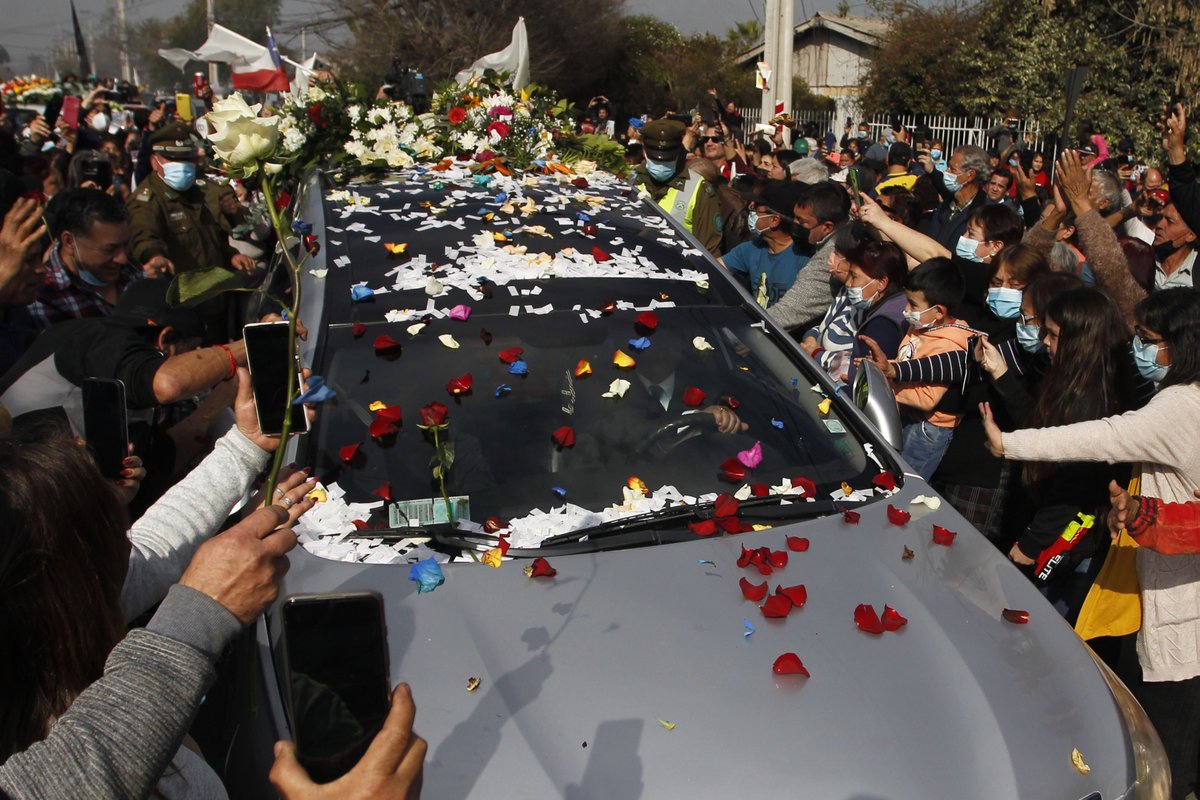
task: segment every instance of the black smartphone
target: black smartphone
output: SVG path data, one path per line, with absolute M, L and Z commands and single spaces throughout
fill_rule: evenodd
M 968 339 L 967 343 L 966 360 L 961 389 L 962 393 L 965 394 L 970 386 L 981 378 L 981 369 L 975 354 L 980 338 L 979 334 L 973 334 Z
M 282 605 L 282 632 L 288 713 L 299 760 L 316 783 L 325 783 L 341 777 L 356 764 L 382 726 L 389 712 L 391 684 L 382 597 L 374 592 L 290 596 Z
M 83 162 L 80 168 L 80 176 L 83 181 L 89 181 L 95 183 L 101 190 L 106 190 L 112 185 L 113 177 L 112 162 L 105 158 L 103 159 L 90 159 Z
M 260 429 L 266 435 L 278 435 L 282 434 L 287 392 L 287 377 L 289 362 L 296 365 L 297 396 L 301 384 L 300 371 L 295 352 L 289 352 L 288 341 L 288 323 L 284 321 L 248 324 L 243 329 L 248 367 L 250 371 Z M 300 433 L 308 431 L 308 420 L 302 405 L 293 404 L 289 408 L 291 415 L 290 432 Z
M 84 438 L 100 471 L 106 478 L 119 479 L 124 468 L 124 460 L 128 455 L 129 437 L 124 382 L 114 379 L 86 378 L 82 386 L 84 429 Z

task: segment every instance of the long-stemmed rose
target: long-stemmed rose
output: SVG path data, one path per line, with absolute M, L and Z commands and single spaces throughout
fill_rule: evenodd
M 454 447 L 447 436 L 439 436 L 449 430 L 449 410 L 443 403 L 432 402 L 419 408 L 421 423 L 417 427 L 432 434 L 435 451 L 429 462 L 433 476 L 439 481 L 440 490 L 445 504 L 448 521 L 453 522 L 452 509 L 446 486 L 446 474 L 454 462 Z

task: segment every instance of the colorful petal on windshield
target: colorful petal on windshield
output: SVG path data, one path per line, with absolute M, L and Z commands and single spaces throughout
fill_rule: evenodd
M 903 546 L 902 559 L 906 561 L 911 560 L 916 556 L 913 550 L 906 546 Z
M 720 403 L 731 409 L 735 410 L 740 407 L 740 401 L 735 397 L 731 395 L 723 395 L 720 399 Z
M 911 514 L 894 506 L 889 504 L 886 511 L 888 520 L 894 525 L 899 526 L 904 526 L 911 518 Z
M 770 595 L 760 609 L 764 617 L 771 618 L 784 618 L 789 615 L 793 607 L 792 601 L 788 597 L 778 594 Z
M 417 593 L 424 593 L 431 592 L 445 581 L 444 574 L 433 556 L 413 564 L 408 573 L 408 579 L 418 583 Z
M 688 528 L 697 535 L 702 536 L 707 536 L 714 535 L 718 530 L 716 522 L 710 519 L 688 523 Z
M 768 583 L 765 581 L 760 584 L 754 584 L 744 577 L 739 580 L 739 583 L 744 599 L 754 602 L 760 602 L 767 596 L 768 590 Z
M 636 325 L 649 331 L 653 331 L 657 329 L 658 325 L 658 316 L 653 312 L 647 311 L 639 314 L 634 321 Z
M 619 368 L 633 368 L 636 364 L 637 361 L 619 349 L 615 351 L 613 358 L 613 364 Z
M 592 368 L 590 364 L 587 360 L 580 360 L 577 364 L 574 371 L 575 376 L 581 378 L 592 373 Z
M 501 566 L 503 553 L 499 547 L 484 552 L 480 559 L 482 563 L 494 568 L 498 568 Z
M 615 379 L 610 384 L 608 391 L 602 394 L 602 397 L 609 398 L 622 398 L 631 385 L 629 381 L 622 379 Z
M 473 381 L 473 377 L 471 373 L 466 373 L 461 376 L 449 380 L 446 385 L 447 391 L 452 395 L 457 396 L 461 396 L 470 392 Z
M 344 446 L 339 449 L 339 456 L 342 461 L 348 464 L 353 460 L 358 453 L 361 446 L 360 442 Z
M 951 546 L 957 533 L 937 525 L 933 525 L 932 541 L 936 544 L 946 546 Z
M 502 398 L 510 394 L 513 390 L 511 386 L 507 384 L 501 384 L 496 389 L 494 394 L 496 398 Z
M 769 496 L 770 492 L 770 488 L 766 484 L 760 483 L 756 483 L 751 486 L 751 492 L 754 497 L 762 497 Z
M 387 404 L 379 400 L 371 402 L 368 406 L 368 410 L 372 412 L 377 412 L 387 407 Z
M 392 243 L 388 242 L 383 245 L 390 255 L 399 255 L 403 254 L 407 251 L 408 245 L 407 243 Z
M 905 626 L 908 620 L 891 607 L 886 605 L 880 619 L 882 625 L 885 630 L 894 632 Z
M 794 653 L 790 652 L 781 655 L 776 659 L 773 665 L 773 673 L 780 675 L 801 675 L 805 677 L 810 677 L 810 674 L 803 664 L 800 658 Z
M 401 348 L 401 344 L 389 335 L 384 334 L 379 336 L 375 339 L 373 347 L 377 355 L 381 355 L 393 352 Z
M 870 604 L 859 604 L 854 611 L 854 619 L 857 627 L 865 632 L 873 634 L 881 634 L 885 631 L 883 625 L 876 612 Z
M 569 448 L 574 446 L 576 442 L 576 436 L 572 426 L 561 426 L 552 433 L 552 438 L 559 447 L 565 448 Z
M 785 426 L 784 422 L 776 418 L 771 418 L 771 425 L 777 429 L 783 429 Z
M 398 429 L 394 422 L 386 418 L 378 416 L 371 421 L 368 432 L 372 438 L 377 439 L 397 433 Z
M 751 564 L 755 551 L 746 549 L 744 545 L 743 545 L 736 563 L 739 568 L 745 568 Z
M 602 263 L 611 260 L 611 256 L 604 250 L 598 246 L 593 246 L 591 253 L 594 259 L 598 263 Z
M 842 515 L 843 521 L 848 524 L 859 524 L 861 516 L 859 512 L 851 510 L 843 510 Z
M 703 404 L 707 398 L 706 393 L 696 387 L 688 387 L 684 392 L 682 398 L 684 405 L 691 407 L 697 407 Z
M 887 470 L 876 475 L 872 480 L 873 484 L 886 491 L 891 491 L 895 489 L 896 485 L 895 477 Z
M 808 550 L 810 545 L 809 539 L 805 537 L 788 536 L 786 539 L 788 548 L 791 550 L 798 552 L 804 552 Z
M 565 499 L 567 494 L 567 490 L 563 487 L 559 486 L 552 486 L 551 491 L 560 499 Z
M 356 285 L 351 287 L 352 302 L 360 302 L 372 298 L 374 294 L 373 290 L 369 287 L 364 285 Z
M 777 586 L 775 594 L 785 597 L 797 608 L 802 608 L 805 604 L 807 600 L 807 591 L 805 585 L 802 584 L 790 587 Z
M 731 495 L 727 493 L 722 493 L 716 499 L 714 503 L 714 515 L 719 518 L 722 517 L 729 517 L 737 514 L 739 506 L 738 501 Z
M 375 409 L 378 417 L 397 424 L 401 423 L 402 417 L 402 411 L 400 406 L 393 405 Z
M 641 337 L 633 338 L 628 341 L 630 348 L 639 352 L 647 349 L 652 345 L 651 340 L 647 337 L 643 336 Z
M 648 488 L 644 481 L 636 476 L 632 476 L 627 479 L 626 485 L 629 489 L 640 492 L 644 495 L 649 494 Z
M 503 519 L 497 516 L 489 516 L 485 521 L 484 526 L 484 530 L 489 533 L 495 533 L 508 527 L 508 523 Z
M 737 458 L 731 458 L 725 460 L 720 466 L 720 475 L 723 480 L 734 483 L 740 483 L 745 480 L 746 468 Z
M 523 376 L 529 374 L 529 367 L 526 361 L 519 359 L 510 364 L 508 368 L 508 373 L 516 375 Z
M 365 334 L 367 327 L 364 323 L 357 322 L 352 324 L 352 333 L 354 338 L 358 338 Z
M 448 316 L 452 319 L 461 321 L 465 321 L 470 317 L 472 309 L 468 306 L 464 304 L 459 304 L 450 309 Z
M 375 496 L 381 498 L 388 502 L 392 502 L 392 491 L 390 482 L 385 481 L 375 488 L 371 493 Z
M 702 336 L 693 337 L 692 343 L 694 348 L 698 351 L 704 352 L 705 351 L 711 351 L 715 348 Z
M 531 578 L 542 577 L 555 577 L 558 571 L 543 557 L 537 557 L 530 565 L 525 568 L 526 575 Z
M 790 483 L 793 488 L 801 488 L 802 490 L 801 497 L 814 497 L 816 493 L 816 487 L 815 482 L 808 478 L 803 476 L 797 476 L 790 479 Z
M 774 568 L 784 568 L 788 563 L 789 559 L 789 555 L 787 551 L 778 551 L 770 550 L 769 553 L 768 559 Z
M 1002 613 L 1002 618 L 1007 621 L 1013 624 L 1027 624 L 1029 621 L 1029 612 L 1024 610 L 1008 609 L 1004 609 Z
M 748 450 L 739 451 L 736 456 L 739 462 L 749 468 L 757 468 L 761 463 L 763 458 L 761 443 L 756 441 Z
M 438 337 L 438 341 L 447 348 L 454 349 L 458 349 L 460 345 L 452 334 L 443 334 Z
M 743 633 L 743 637 L 747 638 L 754 634 L 755 630 L 754 626 L 750 623 L 748 619 L 743 619 L 743 625 L 744 629 Z
M 500 361 L 507 364 L 511 364 L 521 359 L 524 352 L 523 348 L 515 347 L 502 350 L 497 354 Z
M 602 303 L 599 309 L 602 314 L 608 315 L 614 313 L 616 309 L 616 303 L 610 300 Z

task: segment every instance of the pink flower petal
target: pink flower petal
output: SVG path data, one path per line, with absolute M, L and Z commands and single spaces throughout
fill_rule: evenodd
M 737 453 L 737 459 L 745 466 L 749 468 L 757 468 L 763 459 L 761 442 L 756 441 L 753 446 L 746 450 Z

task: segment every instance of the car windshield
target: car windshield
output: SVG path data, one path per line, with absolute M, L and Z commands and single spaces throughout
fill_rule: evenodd
M 480 523 L 493 515 L 507 521 L 568 503 L 596 512 L 622 502 L 633 477 L 654 492 L 671 485 L 685 498 L 735 490 L 744 484 L 780 485 L 800 476 L 814 481 L 823 497 L 846 482 L 863 487 L 878 470 L 850 429 L 789 354 L 743 306 L 679 305 L 656 309 L 654 330 L 637 323 L 638 309 L 618 309 L 584 323 L 574 309 L 538 315 L 473 314 L 468 322 L 441 321 L 411 338 L 403 325 L 372 325 L 365 335 L 343 324 L 326 330 L 324 377 L 338 397 L 324 404 L 314 433 L 319 471 L 335 477 L 350 498 L 368 501 L 384 487 L 396 505 L 377 511 L 369 523 L 393 527 L 443 521 L 441 486 L 430 464 L 440 445 L 452 448 L 453 462 L 446 474 L 446 494 L 453 500 L 456 516 Z M 375 440 L 368 434 L 372 403 L 399 406 L 405 416 L 397 432 Z M 719 433 L 703 409 L 716 406 L 732 409 L 747 427 L 739 433 Z M 435 401 L 447 406 L 447 428 L 437 433 L 420 428 L 419 408 Z M 375 338 L 386 333 L 402 344 L 391 352 L 376 353 Z M 451 397 L 446 384 L 470 375 L 470 391 Z M 601 283 L 612 292 L 614 281 L 571 281 L 573 291 Z M 362 444 L 348 465 L 342 462 L 344 446 Z M 454 335 L 459 347 L 451 350 L 439 340 L 440 331 Z M 618 349 L 636 363 L 624 368 L 613 363 Z M 547 527 L 546 535 L 562 533 L 561 525 Z M 739 474 L 738 453 L 750 467 Z

